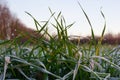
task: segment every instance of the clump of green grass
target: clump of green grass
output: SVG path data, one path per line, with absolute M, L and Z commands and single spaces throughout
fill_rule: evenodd
M 0 78 L 1 80 L 8 79 L 31 80 L 107 80 L 120 79 L 120 58 L 119 60 L 120 52 L 120 47 L 106 51 L 106 49 L 102 50 L 101 49 L 102 45 L 101 44 L 105 30 L 106 25 L 106 21 L 101 36 L 101 37 L 98 43 L 95 42 L 94 32 L 90 21 L 87 15 L 81 5 L 79 4 L 91 28 L 92 38 L 90 43 L 87 47 L 73 44 L 69 39 L 67 32 L 67 31 L 74 23 L 67 25 L 65 20 L 61 13 L 61 11 L 57 16 L 53 15 L 55 14 L 50 8 L 51 15 L 49 19 L 42 25 L 30 14 L 26 12 L 33 19 L 37 29 L 37 33 L 42 34 L 43 37 L 36 38 L 33 36 L 31 36 L 31 39 L 22 44 L 19 44 L 18 42 L 20 38 L 18 37 L 13 40 L 10 40 L 0 41 L 0 69 Z M 47 26 L 49 26 L 49 24 L 51 24 L 57 31 L 57 36 L 54 37 L 47 32 Z M 9 64 L 8 62 L 6 66 L 6 62 L 5 57 L 9 58 Z M 50 23 L 52 17 L 54 19 L 56 23 Z M 44 36 L 48 35 L 49 39 L 50 40 L 45 40 Z M 104 19 L 105 19 L 104 15 L 101 10 L 101 13 Z M 36 41 L 33 45 L 29 42 L 33 41 L 32 42 Z M 27 35 L 29 34 L 24 34 Z

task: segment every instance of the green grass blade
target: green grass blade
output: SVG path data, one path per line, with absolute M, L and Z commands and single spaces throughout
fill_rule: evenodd
M 57 17 L 58 20 L 61 15 L 61 13 L 60 11 Z
M 103 12 L 101 10 L 101 14 L 105 21 L 104 26 L 101 37 L 103 37 L 105 32 L 106 26 L 106 19 Z
M 93 28 L 88 16 L 87 15 L 86 13 L 79 2 L 78 3 L 84 14 L 91 28 L 91 31 L 93 40 L 95 40 L 95 38 Z
M 41 26 L 38 22 L 30 13 L 26 12 L 24 13 L 27 13 L 31 18 L 32 16 L 32 20 L 33 19 L 37 30 L 39 30 L 38 25 Z

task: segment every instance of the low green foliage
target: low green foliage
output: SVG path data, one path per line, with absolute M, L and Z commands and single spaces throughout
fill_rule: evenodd
M 94 32 L 92 26 L 88 17 L 83 8 L 81 7 L 83 12 L 85 15 L 89 23 L 91 28 L 92 36 L 91 43 L 86 46 L 82 45 L 82 46 L 78 44 L 78 45 L 73 44 L 69 39 L 67 32 L 67 31 L 74 23 L 67 25 L 65 20 L 63 16 L 62 17 L 61 12 L 60 12 L 56 18 L 50 8 L 51 15 L 50 19 L 47 21 L 42 25 L 30 14 L 26 12 L 26 13 L 32 17 L 35 23 L 37 30 L 38 33 L 42 34 L 43 37 L 40 37 L 36 39 L 35 37 L 31 36 L 31 40 L 29 40 L 21 44 L 18 43 L 19 39 L 19 37 L 15 38 L 16 39 L 10 40 L 0 41 L 0 80 L 9 79 L 30 80 L 115 80 L 120 80 L 120 48 L 119 46 L 113 49 L 101 45 L 101 41 L 102 41 L 106 25 L 106 21 L 101 37 L 101 38 L 98 43 L 94 43 Z M 57 31 L 57 36 L 51 36 L 47 31 L 47 25 L 48 27 L 51 19 L 52 18 L 54 19 L 56 23 L 55 24 L 51 23 L 51 24 Z M 49 39 L 50 40 L 45 40 L 44 36 L 48 35 Z M 105 18 L 102 12 L 101 13 L 104 19 Z M 32 44 L 30 43 L 31 41 L 36 43 Z

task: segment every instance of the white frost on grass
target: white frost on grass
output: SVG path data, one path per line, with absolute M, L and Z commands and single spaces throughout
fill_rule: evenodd
M 7 68 L 9 63 L 11 63 L 10 58 L 11 57 L 7 56 L 5 58 L 4 71 L 2 80 L 5 80 L 5 76 Z

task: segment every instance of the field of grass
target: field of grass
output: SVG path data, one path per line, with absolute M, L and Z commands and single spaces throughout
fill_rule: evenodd
M 106 25 L 106 21 L 101 36 L 97 44 L 95 40 L 94 32 L 92 26 L 88 17 L 84 11 L 81 6 L 81 8 L 90 25 L 92 37 L 89 44 L 86 45 L 74 44 L 70 41 L 68 36 L 67 31 L 74 23 L 67 25 L 66 26 L 66 22 L 64 18 L 61 14 L 61 12 L 57 15 L 59 16 L 54 16 L 55 12 L 54 14 L 50 9 L 51 14 L 50 19 L 47 21 L 42 25 L 31 15 L 32 14 L 26 13 L 32 17 L 35 23 L 37 30 L 38 33 L 42 34 L 42 37 L 36 38 L 33 36 L 28 40 L 21 44 L 19 39 L 21 38 L 17 37 L 15 39 L 11 40 L 1 40 L 0 43 L 0 80 L 7 80 L 11 79 L 24 80 L 120 80 L 120 46 L 113 46 L 103 45 L 101 44 L 105 30 Z M 57 36 L 54 36 L 54 37 L 47 32 L 47 27 L 49 24 L 52 17 L 54 19 L 56 23 L 51 23 L 51 24 L 57 31 Z M 46 36 L 46 34 L 49 38 L 49 40 L 45 40 L 43 36 Z M 104 14 L 101 12 L 102 15 L 105 20 Z M 32 41 L 35 44 L 31 44 Z M 39 30 L 38 26 L 39 27 L 41 28 Z

